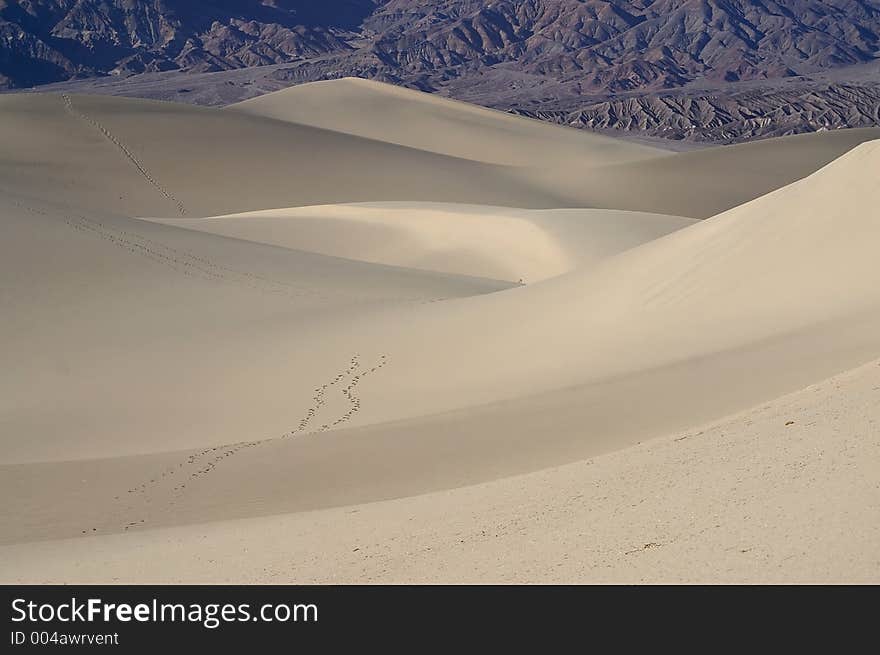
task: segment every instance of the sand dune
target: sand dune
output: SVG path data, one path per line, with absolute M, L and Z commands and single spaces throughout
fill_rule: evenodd
M 380 316 L 368 316 L 344 326 L 319 325 L 313 337 L 303 332 L 303 349 L 316 353 L 337 329 L 354 347 L 388 349 L 393 344 L 397 385 L 380 390 L 371 404 L 374 420 L 387 420 L 497 401 L 578 384 L 585 384 L 739 348 L 880 308 L 872 279 L 873 263 L 872 244 L 877 225 L 869 209 L 877 200 L 878 143 L 863 145 L 811 177 L 741 207 L 584 268 L 528 287 L 439 304 L 391 308 Z M 541 335 L 553 334 L 552 343 L 542 343 Z M 392 398 L 395 409 L 378 409 Z M 433 345 L 430 354 L 424 351 L 425 340 Z M 523 343 L 535 344 L 523 353 Z
M 599 158 L 589 140 L 574 139 L 565 156 L 554 157 L 528 140 L 509 137 L 519 152 L 535 153 L 524 165 L 491 164 L 263 116 L 168 103 L 99 96 L 7 95 L 0 98 L 0 136 L 9 147 L 0 158 L 0 188 L 38 199 L 127 216 L 198 217 L 284 207 L 361 202 L 414 201 L 468 203 L 535 208 L 583 207 L 628 210 L 701 218 L 723 211 L 809 174 L 864 140 L 880 137 L 879 130 L 848 130 L 781 139 L 770 147 L 761 142 L 728 148 L 666 155 L 629 162 L 608 154 L 604 139 Z M 475 135 L 467 142 L 482 153 L 495 149 L 498 139 L 488 130 L 485 138 Z M 538 124 L 541 130 L 562 134 L 546 142 L 572 141 L 573 130 Z M 383 131 L 392 133 L 406 124 L 387 119 Z M 631 146 L 623 142 L 619 147 L 629 153 Z
M 241 546 L 234 519 L 250 519 L 260 535 L 281 533 L 311 553 L 325 538 L 341 544 L 366 527 L 321 527 L 352 505 L 377 520 L 385 513 L 455 512 L 458 502 L 485 492 L 479 514 L 495 503 L 512 516 L 511 489 L 555 484 L 538 502 L 558 507 L 571 485 L 539 470 L 599 457 L 608 476 L 659 466 L 650 484 L 682 485 L 671 463 L 636 443 L 683 432 L 781 396 L 880 357 L 880 292 L 875 284 L 880 200 L 880 143 L 872 130 L 817 135 L 671 155 L 414 94 L 350 81 L 305 87 L 225 110 L 86 96 L 0 97 L 0 133 L 9 147 L 0 152 L 0 305 L 5 374 L 0 378 L 0 491 L 7 500 L 0 521 L 6 553 L 3 579 L 38 579 L 45 560 L 45 578 L 74 579 L 66 553 L 90 543 L 102 560 L 123 563 L 145 543 L 158 556 L 188 558 L 207 521 L 224 559 Z M 870 574 L 864 538 L 845 551 L 858 580 Z M 729 461 L 717 458 L 688 464 L 700 480 L 731 471 Z M 325 562 L 291 573 L 296 581 L 329 579 Z M 798 417 L 825 410 L 803 391 Z M 755 442 L 748 418 L 732 429 L 743 444 Z M 590 518 L 610 527 L 615 514 L 598 511 Z M 858 490 L 860 518 L 874 497 Z M 825 467 L 828 484 L 845 485 L 846 479 Z M 788 466 L 784 450 L 773 450 L 771 461 Z M 837 407 L 846 399 L 832 393 L 821 401 Z M 247 567 L 216 581 L 255 575 Z M 743 445 L 736 461 L 747 465 L 750 446 Z M 269 550 L 254 562 L 277 563 Z M 192 579 L 213 579 L 196 566 Z M 482 572 L 472 579 L 507 579 Z
M 488 163 L 531 166 L 553 164 L 603 165 L 658 157 L 668 153 L 660 149 L 635 144 L 575 129 L 567 129 L 489 109 L 382 83 L 355 78 L 334 80 L 304 84 L 261 96 L 227 107 L 226 111 L 266 117 L 331 130 L 461 158 Z
M 552 277 L 593 263 L 692 224 L 694 219 L 635 212 L 607 210 L 528 210 L 480 205 L 398 202 L 346 204 L 272 210 L 198 219 L 164 220 L 166 224 L 263 243 L 377 263 L 513 281 L 532 282 Z
M 0 579 L 13 582 L 270 583 L 554 583 L 870 583 L 880 580 L 873 553 L 878 539 L 876 470 L 880 448 L 876 426 L 876 395 L 880 377 L 880 362 L 876 362 L 713 424 L 670 435 L 583 462 L 449 491 L 383 502 L 317 511 L 0 547 Z
M 286 432 L 298 407 L 288 408 L 292 398 L 310 398 L 313 380 L 296 372 L 308 368 L 305 360 L 289 360 L 287 349 L 296 339 L 296 326 L 312 320 L 334 321 L 337 315 L 372 312 L 372 306 L 400 302 L 416 304 L 442 298 L 485 293 L 508 287 L 509 283 L 374 265 L 238 241 L 141 221 L 1 200 L 5 237 L 0 244 L 2 279 L 16 283 L 4 285 L 2 339 L 8 350 L 2 380 L 2 461 L 85 457 L 180 448 L 189 445 L 240 441 L 243 434 Z M 254 400 L 262 396 L 276 407 L 259 419 L 266 406 Z M 130 424 L 134 431 L 120 439 L 119 423 Z M 211 407 L 227 405 L 233 411 L 216 413 Z
M 880 138 L 880 128 L 829 131 L 758 141 L 733 146 L 680 153 L 662 158 L 601 167 L 582 176 L 581 193 L 590 198 L 590 206 L 707 218 L 801 179 L 841 156 L 861 143 Z M 548 183 L 560 178 L 559 174 L 550 173 Z
M 873 281 L 873 237 L 878 225 L 869 209 L 876 202 L 878 142 L 864 145 L 810 178 L 705 222 L 698 223 L 585 268 L 521 288 L 430 304 L 396 303 L 378 309 L 353 305 L 331 312 L 256 321 L 241 357 L 231 348 L 221 358 L 207 359 L 218 343 L 165 342 L 136 360 L 142 373 L 129 381 L 132 363 L 124 358 L 72 365 L 91 374 L 66 395 L 63 438 L 23 439 L 37 430 L 48 436 L 60 417 L 41 411 L 13 413 L 7 427 L 5 480 L 15 489 L 30 488 L 31 502 L 45 508 L 50 497 L 67 497 L 78 511 L 62 503 L 43 510 L 52 520 L 20 522 L 14 540 L 74 535 L 84 522 L 101 531 L 119 531 L 119 515 L 135 515 L 155 526 L 293 511 L 391 498 L 459 486 L 589 457 L 744 408 L 880 355 L 880 299 Z M 118 497 L 135 470 L 142 470 L 152 498 L 167 498 L 168 509 L 123 496 L 111 512 L 97 499 Z M 18 408 L 39 406 L 20 389 L 10 397 Z M 48 460 L 93 457 L 100 451 L 112 459 L 71 463 Z M 51 379 L 45 374 L 26 387 L 48 392 Z M 167 453 L 171 442 L 203 450 Z M 161 375 L 169 366 L 186 371 L 171 381 Z M 118 424 L 131 422 L 125 439 L 119 440 Z M 186 231 L 194 241 L 206 235 Z
M 527 178 L 505 167 L 469 161 L 302 125 L 205 108 L 159 102 L 95 96 L 26 95 L 0 97 L 0 137 L 8 146 L 0 163 L 0 178 L 4 188 L 34 197 L 130 216 L 197 216 L 310 204 L 397 199 L 511 204 L 532 207 L 568 206 L 572 202 L 555 190 L 534 188 Z
M 371 81 L 350 78 L 301 85 L 230 106 L 226 111 L 274 118 L 393 143 L 477 161 L 515 165 L 529 170 L 528 179 L 575 201 L 576 205 L 707 218 L 807 176 L 864 141 L 880 138 L 880 128 L 829 131 L 684 153 L 673 153 L 576 130 L 562 128 Z

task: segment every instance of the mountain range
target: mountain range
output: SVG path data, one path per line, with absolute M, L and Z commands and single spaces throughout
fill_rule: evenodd
M 672 138 L 733 139 L 863 124 L 877 103 L 874 74 L 869 89 L 811 84 L 813 75 L 868 66 L 873 72 L 880 50 L 880 2 L 873 0 L 796 0 L 784 2 L 748 0 L 345 0 L 27 0 L 0 0 L 0 87 L 15 89 L 71 80 L 124 94 L 140 76 L 163 81 L 150 97 L 170 97 L 205 104 L 222 104 L 298 83 L 350 75 L 379 80 L 569 124 L 606 129 L 647 129 Z M 752 120 L 766 100 L 754 104 L 754 88 L 743 94 L 740 85 L 778 85 L 788 80 L 797 81 L 794 97 L 787 86 L 772 104 L 794 107 L 770 126 Z M 850 118 L 835 109 L 841 95 L 852 97 L 859 108 Z M 233 89 L 182 96 L 220 81 Z M 656 100 L 664 96 L 686 97 L 686 108 L 676 101 Z M 707 125 L 699 119 L 707 110 L 714 115 Z M 806 96 L 809 109 L 797 109 Z

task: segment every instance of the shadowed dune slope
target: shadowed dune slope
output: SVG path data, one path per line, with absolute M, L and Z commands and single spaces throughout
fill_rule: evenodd
M 0 97 L 0 138 L 7 146 L 0 157 L 0 189 L 89 209 L 133 216 L 198 216 L 290 206 L 376 200 L 427 200 L 521 205 L 529 207 L 572 206 L 578 203 L 564 192 L 538 187 L 513 169 L 459 159 L 308 126 L 187 105 L 97 96 L 22 95 Z
M 583 172 L 579 179 L 580 193 L 591 199 L 590 206 L 638 211 L 648 211 L 703 219 L 720 213 L 801 179 L 848 152 L 859 144 L 880 138 L 880 128 L 863 128 L 804 134 L 681 153 L 654 159 L 615 164 Z M 564 173 L 553 171 L 536 174 L 552 186 L 564 178 Z

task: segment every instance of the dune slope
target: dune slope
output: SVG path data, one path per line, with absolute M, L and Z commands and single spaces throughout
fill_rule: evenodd
M 299 85 L 228 106 L 225 111 L 260 116 L 332 130 L 452 156 L 495 164 L 524 165 L 570 164 L 581 166 L 616 163 L 657 157 L 668 153 L 660 149 L 638 145 L 580 130 L 563 128 L 497 111 L 387 84 L 356 78 L 345 78 Z
M 529 171 L 526 178 L 573 200 L 579 206 L 649 212 L 705 219 L 809 175 L 864 141 L 880 138 L 880 128 L 835 130 L 677 154 L 631 144 L 581 130 L 567 129 L 376 82 L 349 78 L 301 85 L 229 106 L 225 111 L 272 118 L 393 143 L 481 162 L 510 164 Z
M 867 141 L 880 139 L 880 128 L 829 131 L 763 140 L 730 146 L 681 153 L 654 159 L 621 163 L 582 172 L 578 181 L 581 194 L 590 200 L 590 206 L 638 211 L 647 211 L 704 219 L 727 210 L 799 180 Z M 542 174 L 548 185 L 558 184 L 565 179 L 565 171 L 547 171 Z
M 390 199 L 447 201 L 521 205 L 528 207 L 568 206 L 573 203 L 564 190 L 541 189 L 507 167 L 489 165 L 298 124 L 180 104 L 95 96 L 14 95 L 0 97 L 0 139 L 7 145 L 0 159 L 0 189 L 89 209 L 131 216 L 202 216 L 287 206 Z
M 534 473 L 423 496 L 319 511 L 0 547 L 0 579 L 6 582 L 275 583 L 672 583 L 876 583 L 880 578 L 876 560 L 878 488 L 874 482 L 880 458 L 880 432 L 875 428 L 880 362 L 876 362 L 723 420 L 592 459 Z
M 5 351 L 0 420 L 3 461 L 92 457 L 183 448 L 189 445 L 239 441 L 246 435 L 285 432 L 299 407 L 288 408 L 292 397 L 313 395 L 306 359 L 289 359 L 288 346 L 297 339 L 297 327 L 312 320 L 332 322 L 349 313 L 368 313 L 393 303 L 417 304 L 443 298 L 492 292 L 510 286 L 504 282 L 369 264 L 230 239 L 122 217 L 105 216 L 0 197 L 5 233 L 0 245 L 3 321 L 0 332 Z
M 345 204 L 271 210 L 197 219 L 167 219 L 162 222 L 181 227 L 248 240 L 371 262 L 528 283 L 552 277 L 595 262 L 692 224 L 694 219 L 645 213 L 609 210 L 529 210 L 481 205 L 393 202 Z

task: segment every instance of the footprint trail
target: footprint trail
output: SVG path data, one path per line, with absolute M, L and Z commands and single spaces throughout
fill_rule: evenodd
M 359 354 L 352 356 L 346 368 L 324 383 L 315 387 L 311 405 L 302 416 L 295 429 L 276 437 L 253 441 L 246 441 L 203 449 L 187 456 L 175 465 L 160 472 L 116 497 L 116 501 L 125 502 L 138 498 L 143 510 L 150 506 L 172 506 L 177 503 L 188 488 L 199 480 L 212 473 L 223 462 L 243 451 L 277 441 L 317 434 L 340 427 L 351 420 L 361 410 L 361 401 L 355 390 L 364 379 L 385 367 L 390 360 L 384 353 L 370 368 L 362 366 Z M 316 428 L 312 427 L 318 417 L 326 412 L 330 394 L 337 390 L 347 402 L 347 410 L 330 418 Z M 122 532 L 144 526 L 146 519 L 141 518 L 134 520 L 127 520 L 122 527 Z M 165 504 L 160 500 L 163 496 L 167 497 Z
M 66 111 L 75 117 L 85 122 L 97 130 L 109 141 L 118 148 L 148 183 L 152 186 L 165 198 L 174 204 L 180 216 L 186 216 L 186 209 L 183 203 L 162 185 L 154 177 L 126 145 L 101 123 L 76 108 L 70 95 L 63 93 L 61 97 Z

